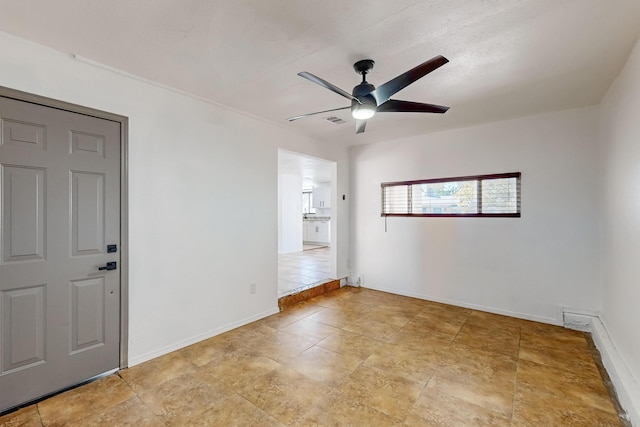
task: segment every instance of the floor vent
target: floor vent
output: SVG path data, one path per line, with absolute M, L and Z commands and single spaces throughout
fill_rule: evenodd
M 335 124 L 341 124 L 346 123 L 345 120 L 335 116 L 332 116 L 325 118 L 325 120 Z

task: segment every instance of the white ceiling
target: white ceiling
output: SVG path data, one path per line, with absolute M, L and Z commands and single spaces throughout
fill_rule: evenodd
M 597 104 L 624 63 L 640 31 L 640 0 L 327 0 L 0 0 L 0 30 L 131 73 L 217 102 L 320 139 L 351 145 L 378 141 L 548 111 Z M 407 113 L 379 114 L 369 121 L 366 133 L 356 135 L 348 110 L 337 115 L 348 122 L 338 126 L 323 120 L 328 114 L 288 123 L 286 117 L 349 105 L 349 101 L 296 75 L 299 71 L 308 71 L 350 92 L 360 80 L 351 67 L 354 61 L 368 57 L 377 61 L 368 81 L 376 86 L 440 53 L 451 62 L 398 93 L 394 98 L 452 106 L 445 115 Z

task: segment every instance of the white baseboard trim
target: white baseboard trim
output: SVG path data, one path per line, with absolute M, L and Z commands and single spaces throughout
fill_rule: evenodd
M 271 309 L 226 325 L 204 333 L 180 341 L 141 355 L 132 357 L 129 358 L 129 367 L 131 367 L 180 349 L 228 331 L 245 325 L 269 316 L 279 312 L 279 308 L 276 307 Z
M 617 350 L 612 340 L 605 324 L 598 313 L 570 308 L 563 308 L 564 327 L 591 333 L 593 341 L 601 356 L 602 362 L 612 382 L 620 404 L 626 414 L 626 419 L 634 426 L 640 426 L 640 387 Z
M 626 413 L 626 417 L 630 422 L 632 426 L 640 426 L 640 385 L 633 376 L 620 354 L 618 352 L 612 340 L 605 324 L 598 315 L 592 318 L 591 331 L 594 343 L 600 352 L 603 364 L 614 386 L 620 404 Z
M 368 284 L 365 286 L 361 286 L 364 288 L 406 296 L 446 304 L 497 314 L 511 317 L 559 326 L 563 325 L 562 319 L 549 318 L 545 317 L 510 311 L 492 307 L 458 301 L 421 294 L 413 293 L 386 287 L 378 287 Z

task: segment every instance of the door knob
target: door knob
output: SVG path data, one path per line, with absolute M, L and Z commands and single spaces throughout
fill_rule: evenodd
M 115 262 L 107 262 L 106 265 L 99 267 L 98 270 L 106 270 L 110 271 L 111 270 L 115 270 L 117 267 L 117 263 Z

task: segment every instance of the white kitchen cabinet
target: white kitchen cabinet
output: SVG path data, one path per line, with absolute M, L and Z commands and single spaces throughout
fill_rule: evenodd
M 312 220 L 310 221 L 305 221 L 305 225 L 306 235 L 305 241 L 313 242 L 317 242 L 318 232 L 318 225 L 317 225 L 319 221 Z
M 330 208 L 331 204 L 330 205 L 331 195 L 331 191 L 329 186 L 321 186 L 313 188 L 313 208 Z
M 308 220 L 304 222 L 303 233 L 303 237 L 304 241 L 318 243 L 330 244 L 330 220 Z
M 308 225 L 307 227 L 308 221 L 303 221 L 303 225 L 302 229 L 303 233 L 303 242 L 309 240 L 308 237 Z
M 327 243 L 327 245 L 330 241 L 330 222 L 328 221 L 318 221 L 318 225 L 317 228 L 318 232 L 317 237 L 317 241 L 323 243 Z

